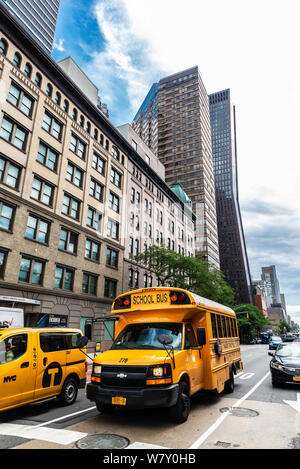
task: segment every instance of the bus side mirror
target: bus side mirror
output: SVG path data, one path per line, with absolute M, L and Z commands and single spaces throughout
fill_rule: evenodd
M 201 328 L 197 328 L 197 335 L 198 345 L 200 346 L 204 346 L 206 343 L 206 335 L 205 328 L 199 327 Z
M 81 349 L 82 348 L 86 346 L 89 340 L 86 336 L 81 336 L 77 339 L 76 344 L 76 346 Z

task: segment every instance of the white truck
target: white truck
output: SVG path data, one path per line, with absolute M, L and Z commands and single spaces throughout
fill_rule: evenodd
M 4 307 L 0 307 L 0 328 L 23 328 L 24 326 L 24 313 L 23 309 L 15 308 Z

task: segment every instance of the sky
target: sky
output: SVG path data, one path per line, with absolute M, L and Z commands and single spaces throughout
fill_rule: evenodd
M 288 314 L 300 325 L 300 127 L 300 63 L 299 56 L 300 30 L 299 26 L 300 0 L 250 0 L 155 0 L 61 0 L 53 53 L 55 61 L 71 56 L 98 87 L 102 101 L 108 105 L 111 122 L 116 126 L 131 122 L 152 84 L 165 76 L 197 65 L 208 94 L 230 88 L 232 104 L 236 105 L 239 197 L 251 274 L 254 280 L 260 279 L 262 266 L 275 265 L 281 292 L 285 294 Z

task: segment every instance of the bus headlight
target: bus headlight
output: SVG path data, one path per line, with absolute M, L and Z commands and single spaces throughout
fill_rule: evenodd
M 162 377 L 164 373 L 164 371 L 163 367 L 156 367 L 152 369 L 152 373 L 154 377 Z

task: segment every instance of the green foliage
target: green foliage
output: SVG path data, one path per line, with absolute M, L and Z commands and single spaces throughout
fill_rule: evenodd
M 271 324 L 261 311 L 255 306 L 250 304 L 242 304 L 240 305 L 232 307 L 236 313 L 239 330 L 240 337 L 246 341 L 245 337 L 246 338 L 250 339 L 256 336 L 259 332 L 263 330 L 264 326 Z
M 281 320 L 276 331 L 279 335 L 281 334 L 285 334 L 291 331 L 291 327 L 290 326 L 286 321 L 282 320 Z
M 182 288 L 222 304 L 232 307 L 234 303 L 234 292 L 226 283 L 223 275 L 220 271 L 211 269 L 211 266 L 201 258 L 183 256 L 169 249 L 155 246 L 151 246 L 144 252 L 135 257 L 136 261 L 144 266 L 152 273 L 156 275 L 161 285 Z

